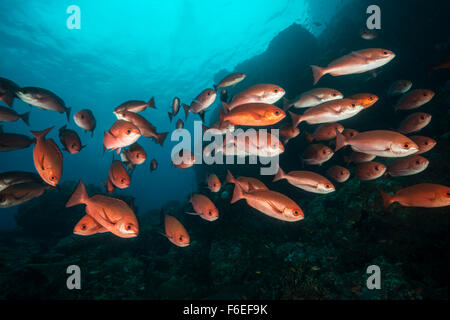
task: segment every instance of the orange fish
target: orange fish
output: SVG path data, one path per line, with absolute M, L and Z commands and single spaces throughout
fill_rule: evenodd
M 373 180 L 378 178 L 382 176 L 386 171 L 386 166 L 383 164 L 376 162 L 370 161 L 372 162 L 367 162 L 361 163 L 356 166 L 355 174 L 358 179 L 363 180 Z
M 428 167 L 429 161 L 425 158 L 416 154 L 410 156 L 394 160 L 387 165 L 387 173 L 392 176 L 406 176 L 410 175 L 417 174 L 423 171 Z
M 310 144 L 305 150 L 303 154 L 303 159 L 304 163 L 311 165 L 320 165 L 325 162 L 329 160 L 333 156 L 334 152 L 328 147 L 322 144 Z
M 392 83 L 392 84 L 388 90 L 388 94 L 392 96 L 399 95 L 403 94 L 409 91 L 412 86 L 412 82 L 408 80 L 399 80 Z
M 330 140 L 336 137 L 336 131 L 338 131 L 342 133 L 344 129 L 344 127 L 338 123 L 326 123 L 328 124 L 323 124 L 317 127 L 313 134 L 311 134 L 305 131 L 306 138 L 309 143 L 313 142 L 314 141 L 325 141 Z
M 398 131 L 404 134 L 407 134 L 419 131 L 429 124 L 431 120 L 432 116 L 430 114 L 421 112 L 416 112 L 418 113 L 412 113 L 401 122 Z
M 280 129 L 279 135 L 280 133 L 280 138 L 282 139 L 284 144 L 286 145 L 290 139 L 292 139 L 296 137 L 300 134 L 300 131 L 298 127 L 294 127 L 290 125 L 287 125 Z
M 178 154 L 173 156 L 175 158 L 172 161 L 175 168 L 185 169 L 191 167 L 195 164 L 195 156 L 190 151 L 186 149 L 182 149 Z
M 73 233 L 76 234 L 80 235 L 87 236 L 99 233 L 104 233 L 109 231 L 97 222 L 90 216 L 87 214 L 76 224 L 73 230 Z
M 249 192 L 249 190 L 268 190 L 268 189 L 265 184 L 261 182 L 261 181 L 255 178 L 249 177 L 245 177 L 241 176 L 237 178 L 234 177 L 229 170 L 227 170 L 227 174 L 226 181 L 228 183 L 239 184 L 241 187 L 245 192 Z
M 63 145 L 65 150 L 72 154 L 75 154 L 81 151 L 81 149 L 85 147 L 81 145 L 81 141 L 77 133 L 73 130 L 67 129 L 67 125 L 65 125 L 59 129 L 59 136 L 60 140 Z
M 303 115 L 295 114 L 297 113 L 289 112 L 290 116 L 291 114 L 292 125 L 295 126 L 299 125 L 301 122 L 305 121 L 309 124 L 319 124 L 324 123 L 335 122 L 353 117 L 354 116 L 364 109 L 363 105 L 356 100 L 346 99 L 340 99 L 329 101 L 324 103 L 310 108 L 305 111 Z
M 137 113 L 129 111 L 120 111 L 115 113 L 118 120 L 124 120 L 130 122 L 136 126 L 139 130 L 142 136 L 149 138 L 154 138 L 158 144 L 162 145 L 167 136 L 168 132 L 161 133 L 157 133 L 156 128 L 142 116 Z
M 309 192 L 321 194 L 327 194 L 335 191 L 334 185 L 327 179 L 321 175 L 314 172 L 308 171 L 292 171 L 286 174 L 283 170 L 279 167 L 277 172 L 272 182 L 280 181 L 278 180 L 286 179 L 291 185 Z
M 342 183 L 348 180 L 350 176 L 350 171 L 342 166 L 334 165 L 327 170 L 327 175 L 336 181 Z
M 418 146 L 419 147 L 419 151 L 414 154 L 417 155 L 422 154 L 426 152 L 427 152 L 433 148 L 437 143 L 434 139 L 428 137 L 420 136 L 410 136 L 411 140 L 415 142 Z
M 125 238 L 137 237 L 139 233 L 139 227 L 137 219 L 132 209 L 122 200 L 98 194 L 91 197 L 87 194 L 85 186 L 81 180 L 66 205 L 66 207 L 71 207 L 80 204 L 86 204 L 86 213 L 90 216 L 107 230 L 120 237 Z
M 320 78 L 326 74 L 330 74 L 333 76 L 339 76 L 353 74 L 358 74 L 376 69 L 388 63 L 395 58 L 395 54 L 391 51 L 384 49 L 371 48 L 353 52 L 331 62 L 327 67 L 323 68 L 313 65 L 311 66 L 314 80 L 314 86 L 320 79 Z
M 39 182 L 25 182 L 23 183 L 15 184 L 8 187 L 0 192 L 0 208 L 6 208 L 19 205 L 28 201 L 36 197 L 40 196 L 44 193 L 46 189 L 52 188 L 50 185 Z
M 277 107 L 273 105 L 264 103 L 249 103 L 247 104 L 240 105 L 232 109 L 229 113 L 225 114 L 220 109 L 220 118 L 219 122 L 221 126 L 225 122 L 226 122 L 232 125 L 253 126 L 266 126 L 274 124 L 279 122 L 284 119 L 286 115 L 284 111 Z
M 104 149 L 116 150 L 117 154 L 119 154 L 122 148 L 126 147 L 134 143 L 138 140 L 141 135 L 140 131 L 135 125 L 130 122 L 122 120 L 117 120 L 108 131 L 105 131 L 104 136 Z
M 429 102 L 433 98 L 435 94 L 433 91 L 425 89 L 416 89 L 409 92 L 402 96 L 395 107 L 395 110 L 409 110 L 418 108 L 423 105 Z
M 1 106 L 0 107 L 0 122 L 14 122 L 20 119 L 27 125 L 29 126 L 29 116 L 30 112 L 27 112 L 23 114 L 19 114 L 13 110 L 9 108 Z
M 95 128 L 96 128 L 96 121 L 94 116 L 91 110 L 87 109 L 83 109 L 75 114 L 73 117 L 74 121 L 77 125 L 78 126 L 86 131 L 90 131 L 91 133 L 91 137 L 93 136 Z
M 216 192 L 220 191 L 221 187 L 221 183 L 219 179 L 216 174 L 211 174 L 207 176 L 207 183 L 209 188 L 211 192 Z
M 269 216 L 281 220 L 291 222 L 302 220 L 304 218 L 304 214 L 302 210 L 293 200 L 282 194 L 271 190 L 256 190 L 245 192 L 238 182 L 235 186 L 233 196 L 231 202 L 232 204 L 242 199 L 245 199 L 248 205 Z
M 409 138 L 395 131 L 381 130 L 374 130 L 360 133 L 349 139 L 345 138 L 342 134 L 338 133 L 336 140 L 336 151 L 347 145 L 350 145 L 354 151 L 370 154 L 383 157 L 404 157 L 412 154 L 418 151 L 418 146 Z
M 344 161 L 346 162 L 346 165 L 350 165 L 348 164 L 353 163 L 357 164 L 371 161 L 375 159 L 377 157 L 374 155 L 369 154 L 353 151 L 351 155 L 348 157 L 344 157 Z
M 216 91 L 221 88 L 225 88 L 231 86 L 233 86 L 245 79 L 246 75 L 245 73 L 235 72 L 237 73 L 233 73 L 227 76 L 218 83 L 218 85 L 215 85 L 213 86 Z
M 129 175 L 126 169 L 123 165 L 121 161 L 117 160 L 113 160 L 113 161 L 110 167 L 109 174 L 109 179 L 112 184 L 116 187 L 122 189 L 128 188 L 130 186 L 131 180 Z
M 355 100 L 362 104 L 364 108 L 365 109 L 366 109 L 374 105 L 379 99 L 379 97 L 373 94 L 367 93 L 362 93 L 360 94 L 356 94 L 349 97 L 347 98 L 350 99 Z
M 143 111 L 147 108 L 151 108 L 156 109 L 155 103 L 154 101 L 154 97 L 153 97 L 147 102 L 139 100 L 133 100 L 127 101 L 115 108 L 113 112 L 129 111 L 131 112 L 138 113 Z
M 347 128 L 343 130 L 342 133 L 344 136 L 344 137 L 348 139 L 353 137 L 359 133 L 357 130 Z
M 183 107 L 185 112 L 185 119 L 187 119 L 190 112 L 192 112 L 200 115 L 203 121 L 204 119 L 204 114 L 205 110 L 209 108 L 214 102 L 216 100 L 217 94 L 213 89 L 208 88 L 204 90 L 192 101 L 190 106 L 186 105 L 187 104 L 182 104 Z
M 42 179 L 47 183 L 52 186 L 56 186 L 59 182 L 62 176 L 63 162 L 63 158 L 62 154 L 60 150 L 56 144 L 52 139 L 45 139 L 45 136 L 54 128 L 52 127 L 42 131 L 30 131 L 36 138 L 36 145 L 33 151 L 33 155 L 35 167 Z
M 450 206 L 450 187 L 442 185 L 427 183 L 421 183 L 423 184 L 418 184 L 401 189 L 392 196 L 379 190 L 382 196 L 385 209 L 395 202 L 397 202 L 403 206 L 410 207 L 418 207 L 429 208 Z
M 130 146 L 127 150 L 124 150 L 121 154 L 121 159 L 123 163 L 127 165 L 128 169 L 132 171 L 135 167 L 137 165 L 143 164 L 146 160 L 146 155 L 147 157 L 145 150 L 136 142 Z
M 218 219 L 219 218 L 219 214 L 218 210 L 212 201 L 207 197 L 201 194 L 192 194 L 190 200 L 193 206 L 195 212 L 193 213 L 188 212 L 186 213 L 194 215 L 198 215 L 202 218 L 208 221 L 213 221 Z
M 190 237 L 188 233 L 182 224 L 174 217 L 166 214 L 165 217 L 165 235 L 169 240 L 171 242 L 177 246 L 181 247 L 185 247 L 190 245 Z
M 315 88 L 304 93 L 300 95 L 301 96 L 290 101 L 284 98 L 283 108 L 285 111 L 291 107 L 298 108 L 306 108 L 316 106 L 325 102 L 341 99 L 343 98 L 343 94 L 337 90 L 326 88 Z
M 228 104 L 222 101 L 223 106 L 226 111 L 230 111 L 238 106 L 251 103 L 256 103 L 273 104 L 280 100 L 285 94 L 285 90 L 277 85 L 271 84 L 257 84 L 246 89 L 233 97 L 232 101 Z

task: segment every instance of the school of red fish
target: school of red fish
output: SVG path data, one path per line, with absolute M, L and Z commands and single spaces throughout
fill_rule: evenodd
M 187 121 L 189 114 L 198 114 L 203 122 L 204 131 L 212 129 L 223 134 L 234 132 L 236 127 L 265 127 L 275 125 L 289 117 L 279 132 L 281 141 L 273 135 L 258 135 L 243 146 L 236 145 L 236 140 L 225 142 L 219 150 L 227 155 L 247 156 L 261 152 L 270 157 L 283 153 L 289 141 L 300 136 L 299 126 L 304 122 L 314 127 L 303 133 L 309 144 L 302 154 L 303 164 L 312 166 L 323 165 L 346 145 L 354 151 L 342 165 L 333 165 L 326 170 L 327 177 L 312 171 L 285 171 L 279 166 L 272 182 L 285 180 L 291 185 L 310 193 L 325 194 L 336 192 L 335 183 L 345 183 L 350 177 L 349 164 L 355 164 L 354 174 L 360 180 L 372 180 L 389 175 L 393 177 L 414 175 L 427 169 L 429 161 L 421 155 L 432 149 L 437 142 L 431 138 L 415 134 L 430 123 L 432 115 L 422 112 L 409 113 L 393 130 L 374 130 L 361 132 L 345 127 L 337 122 L 354 117 L 375 105 L 380 98 L 373 93 L 359 93 L 346 97 L 338 90 L 327 88 L 314 88 L 290 100 L 286 99 L 284 89 L 274 84 L 258 84 L 248 87 L 228 100 L 227 88 L 239 84 L 247 78 L 245 73 L 232 73 L 211 88 L 205 89 L 187 105 L 175 97 L 168 115 L 171 123 L 182 106 Z M 15 206 L 42 195 L 47 189 L 55 189 L 61 180 L 63 169 L 63 154 L 57 143 L 47 136 L 52 131 L 52 127 L 39 131 L 31 131 L 32 137 L 0 131 L 0 151 L 12 151 L 34 145 L 33 154 L 34 165 L 37 173 L 14 171 L 0 173 L 0 208 Z M 137 141 L 142 137 L 151 139 L 162 146 L 169 132 L 159 132 L 142 114 L 148 109 L 157 109 L 153 96 L 149 101 L 132 100 L 124 102 L 111 111 L 118 119 L 104 132 L 103 151 L 114 151 L 121 156 L 112 161 L 104 186 L 109 195 L 117 188 L 126 189 L 132 184 L 131 174 L 136 166 L 144 164 L 147 159 L 146 151 Z M 139 225 L 132 206 L 117 198 L 101 194 L 89 195 L 84 184 L 81 180 L 65 206 L 85 205 L 86 214 L 74 227 L 74 234 L 86 236 L 107 232 L 128 239 L 139 235 Z M 250 207 L 273 218 L 289 222 L 304 220 L 305 214 L 299 204 L 285 195 L 270 189 L 255 177 L 235 177 L 228 169 L 225 182 L 234 186 L 231 204 L 243 199 Z M 29 113 L 19 114 L 13 110 L 14 99 L 19 99 L 31 106 L 65 114 L 69 123 L 71 110 L 60 97 L 48 90 L 36 87 L 21 87 L 10 80 L 0 77 L 0 100 L 7 106 L 0 106 L 0 122 L 24 121 L 29 126 Z M 334 77 L 371 72 L 387 64 L 395 58 L 395 53 L 387 49 L 369 48 L 350 53 L 330 62 L 327 67 L 311 66 L 314 86 L 327 74 Z M 399 189 L 394 195 L 379 190 L 385 208 L 396 202 L 403 206 L 428 208 L 450 206 L 450 188 L 440 184 L 423 183 Z M 397 80 L 387 90 L 387 95 L 399 98 L 394 108 L 397 112 L 414 111 L 432 100 L 436 93 L 427 89 L 412 89 L 413 83 L 408 80 Z M 191 243 L 189 233 L 178 219 L 166 213 L 163 235 L 176 246 L 185 247 Z M 211 199 L 200 193 L 193 193 L 190 197 L 193 212 L 187 212 L 210 222 L 219 219 L 219 211 Z M 84 147 L 76 131 L 65 125 L 59 129 L 60 146 L 70 154 L 80 153 Z M 74 114 L 73 119 L 76 125 L 93 136 L 97 124 L 93 110 L 83 109 Z M 218 98 L 218 90 L 222 105 L 218 122 L 208 126 L 204 123 L 204 115 Z M 182 149 L 178 154 L 184 161 L 174 164 L 174 168 L 185 169 L 195 165 L 195 158 L 190 150 Z M 210 191 L 216 193 L 222 189 L 222 182 L 214 172 L 207 175 L 206 183 Z M 157 159 L 152 159 L 148 170 L 153 171 L 158 167 Z M 376 157 L 393 159 L 386 164 L 374 161 Z M 364 39 L 372 39 L 375 35 L 369 32 L 360 33 Z M 175 126 L 177 130 L 184 128 L 183 119 L 178 119 Z

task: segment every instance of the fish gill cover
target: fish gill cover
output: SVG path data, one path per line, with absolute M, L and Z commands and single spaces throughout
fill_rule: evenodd
M 13 174 L 15 182 L 2 191 L 2 201 L 13 195 L 17 205 L 0 211 L 1 245 L 0 298 L 147 299 L 448 299 L 448 198 L 448 117 L 448 39 L 435 29 L 449 30 L 438 1 L 423 5 L 420 1 L 401 2 L 377 1 L 383 13 L 383 28 L 374 34 L 365 29 L 367 1 L 160 1 L 84 1 L 75 3 L 81 10 L 81 30 L 66 28 L 68 1 L 0 2 L 0 77 L 14 81 L 18 86 L 12 108 L 20 115 L 1 115 L 24 120 L 11 123 L 2 121 L 2 132 L 36 136 L 36 141 L 19 138 L 28 148 L 0 153 L 1 173 L 18 170 L 40 174 Z M 236 116 L 232 98 L 255 84 L 276 84 L 277 128 L 300 122 L 299 131 L 286 129 L 281 152 L 280 169 L 275 175 L 260 175 L 259 165 L 195 165 L 186 169 L 175 168 L 170 155 L 177 141 L 169 141 L 177 120 L 192 133 L 194 129 L 193 120 L 201 120 L 195 108 L 205 106 L 208 97 L 201 93 L 235 71 L 245 73 L 243 82 L 227 88 L 227 100 L 218 88 L 214 104 L 205 112 L 203 124 L 209 126 L 220 120 L 219 128 L 259 121 L 267 106 L 249 106 L 250 111 Z M 415 112 L 393 111 L 401 94 L 407 106 L 432 115 L 432 121 L 421 124 L 422 131 L 400 137 L 391 133 L 385 138 L 369 133 L 368 141 L 390 141 L 414 155 L 419 144 L 427 162 L 420 158 L 394 165 L 385 153 L 367 165 L 350 148 L 363 148 L 350 138 L 348 129 L 397 131 L 403 118 Z M 326 111 L 307 119 L 308 110 L 321 110 L 321 103 L 332 103 L 335 98 L 329 89 L 296 98 L 313 88 L 332 88 L 340 92 L 344 109 L 353 112 L 336 119 L 346 130 L 327 128 Z M 85 274 L 83 290 L 68 290 L 64 285 L 67 265 L 79 264 Z M 56 112 L 36 109 L 28 87 L 46 88 L 47 99 L 58 102 L 45 106 Z M 380 265 L 383 281 L 381 291 L 366 288 L 367 266 Z M 74 115 L 85 109 L 91 110 L 96 121 L 92 137 L 85 119 Z M 347 62 L 329 75 L 322 68 L 343 55 Z M 124 142 L 114 134 L 134 131 L 154 139 L 137 136 Z M 382 48 L 380 60 L 367 58 L 366 48 Z M 179 114 L 170 122 L 173 97 L 180 97 Z M 130 99 L 142 102 L 125 105 L 135 112 L 113 109 Z M 341 165 L 351 171 L 348 180 L 337 182 L 342 169 Z M 431 89 L 432 96 L 418 98 L 415 89 Z M 407 198 L 391 198 L 392 193 L 404 190 Z M 442 193 L 444 197 L 422 199 L 420 195 Z M 417 12 L 421 12 L 425 21 L 414 21 Z M 138 164 L 137 155 L 145 156 L 144 164 Z M 355 75 L 355 65 L 366 69 Z M 255 95 L 244 95 L 245 104 Z M 115 148 L 127 148 L 118 156 Z

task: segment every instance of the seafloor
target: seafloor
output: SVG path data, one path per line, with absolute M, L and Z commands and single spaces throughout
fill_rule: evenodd
M 369 182 L 362 182 L 353 177 L 345 183 L 337 185 L 337 191 L 325 196 L 309 194 L 294 188 L 285 182 L 270 183 L 272 177 L 261 177 L 268 186 L 284 193 L 298 202 L 305 213 L 305 220 L 295 223 L 287 223 L 270 218 L 248 207 L 244 201 L 229 205 L 233 185 L 225 185 L 219 194 L 213 195 L 200 184 L 199 189 L 213 199 L 220 212 L 220 218 L 213 223 L 183 213 L 192 209 L 187 201 L 168 203 L 162 210 L 143 212 L 136 208 L 140 226 L 140 236 L 134 239 L 121 239 L 108 233 L 85 237 L 72 234 L 73 225 L 85 214 L 82 206 L 65 209 L 64 205 L 77 182 L 63 182 L 58 191 L 48 191 L 41 197 L 20 206 L 16 218 L 19 229 L 0 233 L 0 299 L 327 299 L 449 299 L 449 207 L 429 209 L 400 207 L 397 203 L 384 211 L 377 189 L 392 192 L 406 186 L 422 182 L 430 182 L 449 185 L 449 96 L 448 69 L 428 75 L 426 67 L 442 58 L 450 49 L 448 36 L 439 31 L 445 30 L 445 12 L 432 2 L 409 1 L 406 8 L 394 1 L 378 1 L 383 10 L 384 27 L 378 39 L 369 44 L 349 33 L 351 29 L 358 33 L 364 22 L 360 19 L 336 19 L 318 41 L 300 26 L 294 25 L 275 37 L 266 52 L 237 66 L 236 70 L 248 73 L 250 83 L 277 83 L 289 92 L 300 92 L 311 87 L 310 63 L 321 64 L 348 51 L 371 46 L 387 47 L 397 53 L 396 64 L 373 79 L 368 75 L 342 78 L 339 82 L 330 77 L 324 78 L 321 86 L 337 87 L 347 94 L 370 92 L 380 96 L 380 102 L 343 125 L 363 131 L 378 128 L 394 128 L 403 115 L 393 113 L 392 102 L 384 94 L 390 82 L 405 77 L 412 80 L 416 86 L 433 89 L 438 95 L 422 110 L 433 114 L 432 123 L 420 134 L 432 137 L 438 141 L 437 147 L 423 155 L 431 161 L 427 170 L 415 176 L 395 178 L 388 177 Z M 172 214 L 181 220 L 190 234 L 192 242 L 189 247 L 177 248 L 161 235 L 161 213 Z M 306 144 L 302 133 L 281 157 L 281 167 L 286 170 L 301 169 L 299 154 Z M 258 176 L 257 166 L 197 167 L 199 179 L 203 180 L 205 171 L 214 170 L 223 181 L 227 167 L 236 175 Z M 81 290 L 67 290 L 66 285 L 66 267 L 74 264 L 81 267 Z M 380 290 L 367 290 L 366 285 L 368 265 L 379 265 L 382 273 Z M 322 174 L 331 163 L 342 163 L 343 151 L 322 168 L 313 168 Z M 364 13 L 364 0 L 357 5 L 341 9 Z M 88 185 L 89 195 L 105 191 L 99 186 Z M 417 17 L 407 12 L 421 12 L 426 21 L 417 21 Z

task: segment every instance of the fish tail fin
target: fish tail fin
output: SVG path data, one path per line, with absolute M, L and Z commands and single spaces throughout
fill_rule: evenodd
M 173 114 L 169 112 L 168 113 L 168 114 L 170 122 L 172 122 L 173 116 Z
M 379 191 L 382 198 L 383 202 L 384 209 L 387 209 L 394 201 L 395 203 L 394 197 L 380 190 L 377 191 Z
M 0 96 L 0 100 L 4 102 L 4 103 L 10 107 L 13 107 L 13 103 L 14 95 L 8 94 L 5 93 L 3 96 Z
M 80 179 L 80 181 L 75 190 L 67 202 L 65 206 L 66 207 L 71 207 L 80 204 L 86 204 L 86 203 L 89 198 L 84 184 Z
M 161 144 L 159 145 L 163 146 L 163 144 L 167 136 L 167 134 L 170 132 L 164 132 L 159 134 L 158 134 L 156 139 L 158 144 Z
M 313 80 L 313 85 L 316 85 L 318 81 L 319 81 L 322 76 L 326 74 L 326 72 L 325 68 L 322 68 L 318 66 L 313 65 L 309 66 L 311 67 L 313 75 L 314 81 Z
M 314 136 L 308 132 L 305 131 L 305 137 L 308 142 L 311 143 L 314 141 Z
M 291 107 L 291 103 L 290 100 L 286 99 L 288 98 L 283 97 L 282 99 L 283 103 L 283 110 L 286 111 Z
M 21 115 L 20 116 L 20 117 L 28 127 L 29 125 L 29 118 L 30 112 L 27 112 Z
M 336 152 L 342 148 L 343 147 L 347 145 L 347 142 L 345 136 L 341 133 L 337 131 L 336 139 L 336 143 L 335 152 Z
M 66 113 L 67 121 L 68 122 L 70 122 L 70 118 L 71 108 L 66 108 L 65 113 Z
M 280 168 L 282 167 L 278 167 L 278 169 L 274 178 L 272 182 L 275 182 L 280 180 L 285 179 L 285 176 L 286 178 L 284 171 Z
M 226 182 L 229 183 L 233 183 L 233 185 L 236 181 L 234 177 L 230 171 L 228 170 L 227 169 Z
M 37 139 L 41 138 L 44 139 L 47 134 L 55 127 L 53 126 L 49 128 L 41 131 L 30 131 L 36 138 Z
M 230 203 L 232 204 L 240 200 L 245 198 L 245 195 L 243 190 L 239 183 L 236 183 L 234 189 L 232 198 Z
M 203 111 L 204 112 L 200 112 L 198 113 L 200 117 L 202 120 L 203 123 L 205 120 L 205 112 Z
M 155 104 L 154 97 L 152 97 L 147 103 L 147 107 L 156 109 L 157 108 Z
M 203 135 L 207 130 L 209 130 L 209 127 L 206 126 L 202 124 Z
M 303 116 L 289 111 L 289 113 L 291 117 L 292 123 L 292 127 L 294 128 L 298 126 L 303 120 Z
M 182 106 L 184 110 L 185 114 L 185 120 L 187 120 L 190 110 L 190 106 L 186 105 L 187 104 L 182 103 Z

